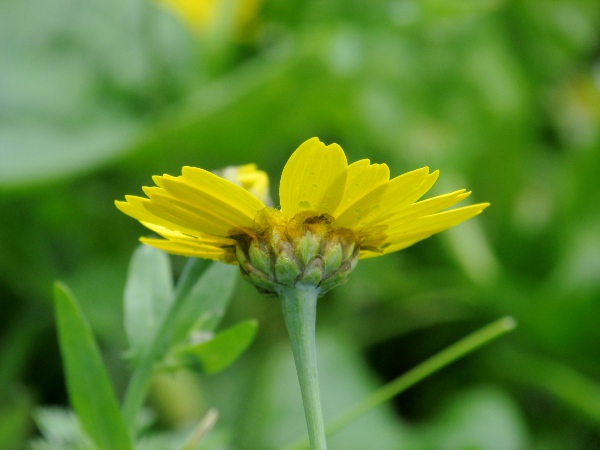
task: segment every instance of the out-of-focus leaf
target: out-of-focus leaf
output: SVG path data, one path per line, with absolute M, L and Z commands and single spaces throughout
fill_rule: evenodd
M 143 438 L 137 444 L 139 449 L 148 450 L 153 450 L 176 449 L 183 447 L 188 434 L 193 431 L 186 428 L 168 433 L 157 433 Z M 232 450 L 235 448 L 230 444 L 232 433 L 228 430 L 218 428 L 213 430 L 194 447 L 193 450 Z
M 70 128 L 66 129 L 54 128 L 45 123 L 26 124 L 22 121 L 18 123 L 5 123 L 0 128 L 0 160 L 4 161 L 0 167 L 0 186 L 9 187 L 44 181 L 71 174 L 102 164 L 114 158 L 126 150 L 125 146 L 138 136 L 138 129 L 129 121 L 97 121 L 93 124 L 76 129 Z
M 43 437 L 36 439 L 29 444 L 32 450 L 63 449 L 67 447 L 76 449 L 87 449 L 94 446 L 81 427 L 81 423 L 73 412 L 65 409 L 55 408 L 42 408 L 35 412 L 34 417 L 35 422 Z
M 173 300 L 174 293 L 170 261 L 165 252 L 143 245 L 136 249 L 131 261 L 124 296 L 125 320 L 125 326 L 129 341 L 131 351 L 135 354 L 151 342 L 162 322 Z
M 0 2 L 0 161 L 0 187 L 22 186 L 62 177 L 97 167 L 127 152 L 132 143 L 148 131 L 148 105 L 164 103 L 160 83 L 170 86 L 178 86 L 190 67 L 190 43 L 183 28 L 162 8 L 148 1 L 136 8 L 127 3 L 116 0 L 97 1 L 57 0 L 50 6 L 41 0 L 26 2 Z M 152 74 L 162 65 L 160 81 Z M 169 54 L 169 65 L 163 64 Z M 145 21 L 143 33 L 140 24 Z
M 0 399 L 0 450 L 9 450 L 23 446 L 29 432 L 31 411 L 33 403 L 32 398 L 26 390 L 11 384 L 11 390 L 7 399 L 4 394 Z
M 529 355 L 514 353 L 512 357 L 514 362 L 518 362 L 518 370 L 512 371 L 511 376 L 522 382 L 541 388 L 562 401 L 576 412 L 586 416 L 597 424 L 600 424 L 600 383 L 567 365 L 539 355 Z
M 250 320 L 235 325 L 219 333 L 211 339 L 203 342 L 178 349 L 177 353 L 183 356 L 190 356 L 199 361 L 203 370 L 209 374 L 213 374 L 225 369 L 238 359 L 251 343 L 254 339 L 256 334 L 258 325 L 255 320 Z
M 104 7 L 95 10 L 90 1 L 85 8 L 71 0 L 57 0 L 51 9 L 38 0 L 26 4 L 1 2 L 0 7 L 0 153 L 0 187 L 24 185 L 63 176 L 97 166 L 124 152 L 125 146 L 138 136 L 143 122 L 119 103 L 117 88 L 111 92 L 110 85 L 124 84 L 126 79 L 143 83 L 147 70 L 140 58 L 140 39 L 135 39 L 132 27 L 124 24 L 135 21 L 134 15 Z M 99 39 L 91 32 L 95 26 L 105 28 L 110 22 L 118 43 Z M 110 73 L 112 66 L 116 68 L 119 58 L 124 69 Z M 114 17 L 122 17 L 122 25 L 117 26 Z M 71 19 L 66 23 L 61 19 L 68 13 Z M 28 26 L 17 25 L 26 22 Z
M 280 449 L 306 435 L 306 422 L 304 417 L 301 396 L 290 348 L 280 347 L 264 358 L 264 365 L 256 378 L 259 383 L 251 400 L 252 408 L 246 411 L 245 426 L 241 428 L 239 442 L 243 442 L 242 449 Z M 355 352 L 343 341 L 333 335 L 317 336 L 317 352 L 323 411 L 326 422 L 337 416 L 355 404 L 375 389 L 376 382 Z M 400 448 L 411 448 L 411 437 L 408 427 L 395 417 L 388 405 L 382 405 L 356 421 L 353 426 L 344 428 L 328 439 L 328 447 L 332 450 L 362 450 L 366 449 L 389 450 L 396 450 Z
M 54 287 L 55 311 L 59 344 L 63 361 L 67 387 L 72 405 L 84 428 L 95 443 L 102 449 L 128 450 L 132 448 L 129 435 L 122 419 L 116 397 L 107 372 L 90 328 L 73 296 L 63 284 L 57 282 Z
M 155 364 L 164 358 L 170 347 L 185 342 L 190 338 L 193 331 L 212 331 L 218 324 L 230 299 L 237 278 L 236 267 L 216 262 L 207 267 L 206 262 L 195 259 L 191 259 L 185 269 L 177 288 L 175 299 L 147 349 L 141 354 L 125 395 L 123 406 L 123 416 L 129 427 L 133 427 L 139 410 L 143 404 L 145 396 Z
M 123 348 L 127 348 L 128 342 L 125 326 L 119 326 L 124 323 L 123 290 L 127 280 L 127 267 L 132 254 L 116 253 L 103 257 L 98 255 L 81 262 L 75 270 L 65 276 L 63 281 L 75 295 L 79 305 L 94 332 L 96 339 L 117 349 L 120 354 Z M 81 222 L 76 222 L 78 226 L 86 226 Z
M 184 297 L 179 307 L 174 321 L 171 343 L 179 343 L 189 337 L 192 331 L 211 331 L 216 328 L 223 316 L 230 300 L 238 275 L 236 266 L 215 262 L 204 271 L 202 275 Z
M 448 450 L 476 449 L 481 450 L 509 450 L 530 448 L 528 435 L 523 418 L 514 402 L 504 393 L 496 389 L 488 388 L 478 388 L 457 397 L 443 412 L 437 423 L 421 431 L 422 444 L 419 448 L 438 448 Z

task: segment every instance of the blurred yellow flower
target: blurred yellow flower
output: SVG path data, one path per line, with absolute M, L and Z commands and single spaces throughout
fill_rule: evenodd
M 162 4 L 175 14 L 184 22 L 194 29 L 206 29 L 215 19 L 218 1 L 216 0 L 159 0 L 159 3 Z
M 181 177 L 166 175 L 152 177 L 157 186 L 142 188 L 148 197 L 126 196 L 126 201 L 116 201 L 118 208 L 158 234 L 165 239 L 141 238 L 141 242 L 174 254 L 219 260 L 241 265 L 243 275 L 266 275 L 268 280 L 276 280 L 278 271 L 283 278 L 283 269 L 270 264 L 284 266 L 293 283 L 309 276 L 321 283 L 333 275 L 341 265 L 348 274 L 358 259 L 375 257 L 400 250 L 476 215 L 490 204 L 482 203 L 446 210 L 470 195 L 464 189 L 424 200 L 418 201 L 432 186 L 438 177 L 439 171 L 430 173 L 427 167 L 406 173 L 390 180 L 389 167 L 384 164 L 372 164 L 366 159 L 348 165 L 343 149 L 337 144 L 325 145 L 315 137 L 303 143 L 291 156 L 283 170 L 280 185 L 280 209 L 267 207 L 268 177 L 254 165 L 227 168 L 220 172 L 223 178 L 200 168 L 183 167 Z
M 236 39 L 250 38 L 252 34 L 251 25 L 256 16 L 262 0 L 236 0 L 232 1 L 218 0 L 157 0 L 159 4 L 163 5 L 174 14 L 191 29 L 197 32 L 206 33 L 226 23 L 231 23 Z
M 223 169 L 214 172 L 215 174 L 240 186 L 255 196 L 267 206 L 272 206 L 273 203 L 269 191 L 269 180 L 266 172 L 258 170 L 256 164 L 248 164 L 241 166 L 229 166 Z

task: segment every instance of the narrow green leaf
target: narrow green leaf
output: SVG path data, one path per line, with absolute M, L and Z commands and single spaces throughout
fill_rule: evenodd
M 176 344 L 189 339 L 191 331 L 211 331 L 216 328 L 223 316 L 231 298 L 238 276 L 236 266 L 216 262 L 211 264 L 188 292 L 182 292 L 183 296 L 173 323 L 171 344 Z
M 134 429 L 137 415 L 143 404 L 153 369 L 156 363 L 163 359 L 173 344 L 187 340 L 193 327 L 197 322 L 198 316 L 210 311 L 220 308 L 221 312 L 219 319 L 231 296 L 237 276 L 235 267 L 225 265 L 221 263 L 209 263 L 205 260 L 190 258 L 185 267 L 177 286 L 175 300 L 169 309 L 151 343 L 141 354 L 126 390 L 123 406 L 123 415 L 130 429 Z M 207 317 L 213 314 L 207 313 Z
M 219 333 L 213 338 L 204 342 L 184 347 L 178 351 L 178 353 L 191 356 L 200 363 L 204 372 L 211 374 L 216 373 L 228 367 L 238 359 L 253 341 L 256 335 L 258 324 L 255 320 L 248 320 L 235 325 Z
M 515 320 L 511 316 L 506 316 L 490 324 L 463 338 L 385 385 L 376 390 L 328 424 L 326 430 L 328 437 L 332 434 L 406 390 L 430 375 L 503 335 L 514 330 L 516 326 Z M 302 439 L 289 446 L 285 447 L 285 450 L 304 450 L 309 448 L 309 439 Z
M 109 378 L 90 328 L 73 296 L 64 284 L 57 282 L 54 286 L 55 311 L 59 344 L 63 361 L 67 388 L 71 403 L 85 430 L 101 450 L 125 450 L 132 449 L 132 444 L 119 409 L 118 403 Z
M 157 332 L 173 300 L 174 293 L 170 261 L 166 253 L 162 251 L 148 246 L 142 245 L 136 249 L 131 260 L 124 295 L 125 325 L 131 351 L 135 355 L 145 346 L 149 344 Z

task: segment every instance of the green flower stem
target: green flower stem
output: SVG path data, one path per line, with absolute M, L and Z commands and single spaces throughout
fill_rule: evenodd
M 152 375 L 155 363 L 160 360 L 168 349 L 170 334 L 179 315 L 180 308 L 189 292 L 200 275 L 206 268 L 208 264 L 205 260 L 190 258 L 185 267 L 177 287 L 175 299 L 152 342 L 141 354 L 136 363 L 134 371 L 126 389 L 122 410 L 123 417 L 129 429 L 134 430 L 137 416 L 144 402 Z
M 122 414 L 127 425 L 130 430 L 134 429 L 138 413 L 143 404 L 153 372 L 154 364 L 163 356 L 164 344 L 167 340 L 170 325 L 177 314 L 171 312 L 176 308 L 172 308 L 151 345 L 141 354 L 137 362 L 135 371 L 134 371 L 126 389 L 125 395 L 122 408 Z
M 317 287 L 296 287 L 285 291 L 280 294 L 284 318 L 289 334 L 301 390 L 308 430 L 310 445 L 311 450 L 326 450 L 325 428 L 322 414 L 318 381 L 315 336 L 316 308 L 318 293 Z
M 512 330 L 516 327 L 516 321 L 511 317 L 504 317 L 467 336 L 384 386 L 377 390 L 327 425 L 326 434 L 331 435 L 376 407 L 388 401 L 437 371 Z M 306 450 L 309 444 L 304 438 L 285 448 L 285 450 Z

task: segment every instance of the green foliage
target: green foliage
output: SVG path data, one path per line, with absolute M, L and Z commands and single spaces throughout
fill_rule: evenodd
M 168 256 L 162 251 L 146 246 L 139 246 L 132 258 L 124 294 L 125 326 L 129 342 L 130 352 L 134 355 L 138 354 L 144 347 L 150 343 L 156 334 L 173 300 L 174 292 L 171 266 Z
M 257 321 L 246 321 L 214 335 L 213 331 L 217 326 L 231 297 L 236 278 L 230 267 L 218 263 L 210 265 L 191 258 L 175 290 L 173 286 L 169 260 L 162 251 L 140 246 L 133 255 L 125 290 L 125 323 L 131 346 L 129 353 L 137 356 L 133 359 L 134 371 L 125 396 L 123 410 L 128 424 L 123 420 L 113 389 L 90 328 L 76 300 L 64 285 L 56 282 L 54 291 L 55 309 L 60 346 L 64 364 L 70 401 L 77 416 L 60 411 L 41 410 L 36 420 L 44 438 L 31 444 L 39 450 L 68 445 L 76 449 L 92 448 L 82 427 L 100 449 L 122 449 L 133 448 L 127 426 L 137 435 L 139 410 L 142 406 L 152 374 L 163 360 L 169 361 L 169 370 L 177 370 L 188 364 L 189 357 L 199 360 L 202 369 L 207 373 L 216 373 L 231 365 L 248 347 L 256 335 Z M 183 435 L 167 433 L 160 437 L 145 438 L 145 444 L 136 443 L 136 448 L 149 448 L 171 442 L 170 447 L 184 445 Z M 185 449 L 208 448 L 204 444 L 200 447 L 185 443 Z
M 127 152 L 127 146 L 148 132 L 153 103 L 165 101 L 148 93 L 157 93 L 158 72 L 168 73 L 177 79 L 177 69 L 173 72 L 163 63 L 167 53 L 172 60 L 183 57 L 188 46 L 187 37 L 170 17 L 159 13 L 152 3 L 140 5 L 153 26 L 145 32 L 140 26 L 136 12 L 122 2 L 111 0 L 99 4 L 89 1 L 58 0 L 53 7 L 45 10 L 43 1 L 35 0 L 27 5 L 3 2 L 0 6 L 0 27 L 4 38 L 11 40 L 11 45 L 0 45 L 0 57 L 3 61 L 0 80 L 6 88 L 0 95 L 0 101 L 4 107 L 2 124 L 0 128 L 0 157 L 4 162 L 0 168 L 0 185 L 5 187 L 36 183 L 87 170 L 104 164 Z M 149 48 L 150 40 L 157 39 L 160 33 L 160 45 Z M 43 9 L 44 14 L 30 14 Z M 28 27 L 18 26 L 26 20 Z M 110 37 L 103 32 L 112 29 Z M 69 21 L 63 20 L 68 11 Z
M 132 448 L 130 438 L 122 418 L 112 385 L 100 355 L 93 335 L 75 299 L 63 284 L 56 283 L 54 287 L 55 312 L 61 353 L 64 365 L 67 386 L 71 403 L 83 427 L 97 446 L 103 449 L 127 450 Z
M 216 334 L 214 337 L 209 334 L 208 340 L 204 340 L 198 343 L 184 346 L 175 349 L 177 356 L 184 358 L 187 356 L 198 360 L 203 371 L 209 374 L 213 374 L 225 369 L 235 362 L 253 341 L 256 334 L 258 325 L 256 321 L 246 321 L 238 324 Z
M 30 427 L 29 420 L 33 406 L 33 399 L 29 398 L 28 392 L 22 388 L 12 390 L 7 399 L 2 399 L 2 403 L 0 403 L 0 449 L 5 450 L 13 449 L 16 444 L 25 440 L 30 432 Z
M 600 188 L 600 104 L 598 66 L 600 11 L 596 0 L 464 1 L 264 1 L 242 28 L 225 14 L 213 30 L 191 31 L 173 14 L 151 0 L 138 2 L 75 0 L 0 2 L 0 409 L 0 444 L 19 449 L 36 430 L 28 413 L 41 405 L 67 403 L 53 323 L 50 284 L 60 278 L 70 286 L 94 332 L 117 393 L 126 392 L 131 363 L 138 369 L 144 353 L 133 329 L 137 319 L 130 315 L 123 333 L 122 291 L 133 244 L 146 230 L 114 209 L 113 200 L 138 193 L 154 174 L 177 174 L 184 164 L 211 170 L 254 161 L 270 174 L 274 195 L 284 161 L 298 144 L 312 135 L 343 146 L 352 162 L 362 158 L 388 163 L 393 175 L 427 165 L 441 171 L 438 192 L 469 188 L 474 202 L 489 201 L 493 205 L 475 220 L 392 256 L 359 262 L 348 282 L 319 301 L 318 332 L 336 336 L 338 354 L 349 356 L 339 366 L 320 370 L 341 391 L 331 397 L 341 402 L 357 388 L 356 379 L 371 380 L 356 392 L 365 394 L 403 373 L 471 331 L 500 316 L 513 315 L 519 323 L 518 331 L 402 394 L 385 413 L 383 432 L 376 416 L 338 433 L 341 447 L 359 433 L 384 439 L 393 448 L 412 439 L 413 428 L 474 435 L 480 424 L 475 403 L 494 404 L 491 415 L 502 419 L 506 430 L 536 450 L 586 450 L 600 447 L 600 423 L 595 399 L 600 383 L 600 263 Z M 227 327 L 251 317 L 259 318 L 262 330 L 243 358 L 217 376 L 200 376 L 196 383 L 205 409 L 215 405 L 221 413 L 216 434 L 229 436 L 231 448 L 242 448 L 245 442 L 267 442 L 274 436 L 268 423 L 298 412 L 299 405 L 278 400 L 267 392 L 289 386 L 289 378 L 269 386 L 268 362 L 286 341 L 279 307 L 240 282 L 225 316 L 212 317 Z M 170 344 L 185 344 L 198 319 L 182 316 L 178 335 L 165 335 L 151 369 L 170 367 Z M 171 305 L 194 285 L 208 263 L 193 263 L 197 276 L 185 277 L 181 259 L 173 258 L 173 271 L 180 277 Z M 276 428 L 277 444 L 286 445 L 302 434 L 301 417 L 288 428 Z M 163 427 L 174 431 L 186 425 L 165 420 L 167 405 L 155 406 Z M 462 418 L 442 427 L 450 404 L 476 413 L 447 413 Z M 488 394 L 470 395 L 480 385 L 489 386 Z M 187 412 L 187 421 L 197 423 L 201 418 Z M 144 310 L 145 320 L 161 308 Z M 416 439 L 416 449 L 430 444 Z
M 223 315 L 232 295 L 236 280 L 233 271 L 237 268 L 218 263 L 211 264 L 192 258 L 188 263 L 175 291 L 174 298 L 165 301 L 172 306 L 155 317 L 157 325 L 154 332 L 147 336 L 148 341 L 139 358 L 134 361 L 134 371 L 125 395 L 123 409 L 125 419 L 130 429 L 134 429 L 138 413 L 143 404 L 151 378 L 157 364 L 162 364 L 172 370 L 183 366 L 185 362 L 169 357 L 171 350 L 181 345 L 186 346 L 195 341 L 198 336 L 205 336 L 216 328 Z M 128 286 L 146 286 L 139 291 L 150 292 L 156 284 L 156 280 L 151 276 L 156 269 L 145 264 L 140 270 L 130 270 Z M 226 357 L 227 362 L 232 363 L 249 344 L 254 335 L 241 335 L 245 340 Z M 208 346 L 203 357 L 209 360 L 216 360 L 221 357 L 210 354 L 221 350 L 221 345 Z M 135 263 L 142 251 L 136 254 L 132 267 L 138 267 Z M 158 257 L 153 251 L 147 254 L 153 259 Z M 129 309 L 127 313 L 136 314 L 136 309 Z M 126 323 L 130 323 L 134 320 L 126 318 Z M 164 263 L 163 268 L 169 269 Z
M 296 439 L 306 436 L 306 427 L 302 407 L 302 401 L 297 383 L 289 383 L 295 376 L 294 362 L 290 349 L 286 347 L 274 349 L 263 357 L 256 386 L 251 402 L 262 413 L 259 417 L 247 415 L 240 431 L 238 443 L 240 449 L 282 449 Z M 368 395 L 377 384 L 372 375 L 357 356 L 338 336 L 328 334 L 317 340 L 317 351 L 323 409 L 326 422 L 341 414 Z M 328 438 L 328 448 L 334 449 L 358 450 L 368 448 L 375 448 L 383 450 L 402 448 L 408 443 L 404 423 L 400 422 L 396 423 L 389 405 L 381 405 L 355 422 L 343 432 Z M 289 405 L 285 409 L 280 405 Z
M 441 448 L 451 450 L 471 449 L 486 450 L 504 450 L 523 449 L 531 447 L 531 440 L 524 425 L 524 419 L 513 399 L 503 392 L 489 387 L 480 387 L 464 392 L 460 392 L 453 398 L 448 399 L 442 407 L 439 416 L 435 419 L 424 429 L 418 432 L 417 439 L 421 448 Z
M 180 304 L 173 319 L 170 342 L 174 345 L 193 337 L 193 333 L 200 333 L 213 331 L 219 324 L 225 313 L 233 292 L 237 277 L 237 267 L 214 262 L 185 295 L 180 295 Z
M 34 440 L 30 444 L 31 450 L 56 450 L 68 448 L 74 450 L 85 450 L 95 448 L 90 439 L 83 429 L 80 422 L 75 414 L 71 411 L 58 408 L 48 408 L 50 407 L 37 410 L 34 419 L 42 437 Z

